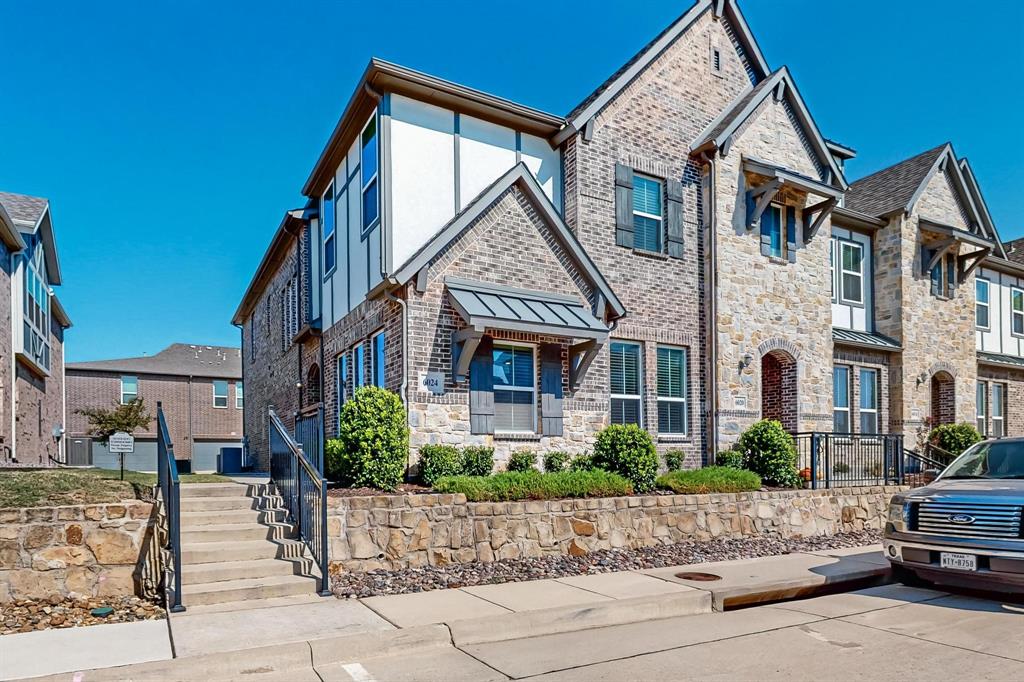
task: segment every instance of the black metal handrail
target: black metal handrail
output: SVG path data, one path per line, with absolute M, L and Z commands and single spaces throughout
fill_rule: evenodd
M 271 481 L 286 504 L 290 519 L 296 524 L 299 536 L 308 548 L 318 565 L 321 575 L 320 594 L 325 596 L 330 594 L 328 566 L 327 505 L 327 482 L 305 455 L 302 448 L 284 426 L 272 408 L 268 411 L 269 429 L 269 443 L 271 458 Z
M 319 405 L 313 413 L 304 415 L 297 412 L 295 416 L 295 439 L 300 446 L 304 454 L 320 475 L 324 474 L 324 433 L 323 406 Z
M 170 555 L 173 566 L 173 581 L 172 596 L 168 596 L 168 607 L 171 612 L 181 612 L 186 609 L 181 603 L 181 556 L 180 533 L 180 482 L 171 441 L 161 403 L 157 402 L 157 444 L 158 486 L 164 509 L 164 517 L 166 521 L 166 550 Z M 165 571 L 165 595 L 168 590 Z
M 798 455 L 797 465 L 812 489 L 887 484 L 902 484 L 904 480 L 903 436 L 899 434 L 880 434 L 804 432 L 792 434 Z

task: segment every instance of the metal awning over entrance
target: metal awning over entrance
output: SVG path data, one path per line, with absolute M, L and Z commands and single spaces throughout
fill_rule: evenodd
M 570 347 L 571 383 L 576 386 L 597 352 L 609 336 L 610 326 L 599 318 L 577 297 L 504 286 L 450 277 L 444 279 L 450 302 L 468 326 L 453 335 L 453 374 L 456 382 L 466 380 L 472 355 L 487 328 L 549 335 L 583 340 Z

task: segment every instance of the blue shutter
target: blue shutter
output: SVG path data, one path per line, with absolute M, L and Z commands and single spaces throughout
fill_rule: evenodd
M 470 420 L 471 434 L 494 434 L 494 416 L 495 412 L 494 403 L 493 378 L 493 342 L 491 337 L 484 336 L 478 345 L 470 365 L 469 387 L 470 391 Z
M 558 344 L 545 344 L 540 348 L 541 368 L 541 400 L 542 434 L 546 436 L 563 436 L 563 410 L 562 406 L 563 394 L 561 348 Z
M 790 263 L 795 263 L 796 259 L 796 211 L 794 206 L 786 206 L 786 230 L 787 252 L 787 258 Z

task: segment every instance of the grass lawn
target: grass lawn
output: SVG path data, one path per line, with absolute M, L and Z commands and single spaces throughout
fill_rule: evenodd
M 119 480 L 120 470 L 88 469 L 50 469 L 27 471 L 7 470 L 0 472 L 0 508 L 13 508 L 118 502 L 127 499 L 151 499 L 151 487 L 156 484 L 156 474 L 124 471 L 124 481 Z M 230 478 L 215 474 L 181 474 L 181 484 L 198 483 L 231 482 Z

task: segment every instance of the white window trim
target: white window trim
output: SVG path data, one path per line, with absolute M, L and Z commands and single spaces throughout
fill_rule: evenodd
M 378 338 L 384 335 L 385 331 L 386 330 L 382 329 L 373 334 L 370 339 L 370 369 L 371 385 L 377 386 L 383 388 L 384 377 L 382 377 L 382 382 L 379 386 L 376 382 L 377 367 L 376 352 L 376 342 Z M 387 341 L 385 336 L 385 345 Z M 386 352 L 386 345 L 385 347 L 385 354 Z
M 122 375 L 120 379 L 121 405 L 126 405 L 135 400 L 138 399 L 139 389 L 138 377 L 133 375 Z M 124 389 L 125 385 L 124 378 L 135 378 L 135 387 L 136 389 L 134 393 L 126 393 Z M 126 395 L 132 395 L 133 399 L 129 401 L 124 400 Z
M 991 282 L 986 278 L 979 276 L 976 279 L 976 329 L 984 331 L 991 331 Z M 977 308 L 982 306 L 986 308 L 988 321 L 988 324 L 983 326 L 978 323 L 978 313 Z M 977 286 L 984 283 L 988 301 L 983 304 L 977 296 Z
M 492 357 L 494 351 L 500 348 L 523 348 L 531 350 L 532 360 L 532 388 L 515 386 L 491 386 L 494 392 L 501 391 L 526 392 L 532 393 L 533 397 L 532 403 L 531 418 L 532 427 L 528 430 L 495 429 L 496 434 L 537 434 L 538 391 L 537 380 L 537 346 L 529 343 L 514 341 L 496 340 L 493 342 Z
M 244 393 L 243 382 L 235 382 L 235 409 L 243 409 L 244 403 Z
M 838 407 L 835 403 L 835 378 L 833 374 L 833 412 L 846 412 L 848 428 L 852 431 L 854 427 L 852 420 L 852 399 L 853 395 L 852 384 L 853 370 L 852 366 L 844 365 L 835 365 L 832 370 L 843 369 L 847 372 L 846 389 L 846 407 Z M 833 429 L 835 422 L 835 417 L 833 414 Z
M 360 131 L 358 142 L 360 166 L 359 170 L 360 176 L 360 194 L 359 199 L 361 235 L 365 236 L 381 219 L 381 188 L 379 180 L 379 174 L 381 161 L 380 146 L 380 122 L 375 109 Z M 362 152 L 363 148 L 363 135 L 372 122 L 376 125 L 374 146 L 376 147 L 376 170 L 370 178 L 363 178 Z M 367 189 L 374 180 L 377 180 L 377 217 L 371 222 L 365 225 L 365 217 L 363 211 L 365 204 L 365 193 Z
M 981 401 L 976 406 L 976 422 L 979 427 L 979 432 L 986 437 L 988 436 L 988 405 L 989 401 L 988 386 L 988 382 L 984 381 L 978 381 L 976 391 L 976 401 L 977 399 L 977 391 L 980 390 L 981 394 Z
M 658 215 L 636 210 L 635 205 L 631 207 L 634 218 L 638 216 L 658 221 L 658 240 L 657 249 L 653 250 L 643 248 L 638 250 L 654 253 L 662 253 L 664 250 L 664 231 L 665 227 L 664 218 L 664 210 L 665 184 L 663 180 L 646 174 L 638 173 L 634 173 L 634 192 L 635 190 L 636 178 L 642 178 L 649 181 L 657 183 L 658 189 L 659 202 L 662 208 L 662 215 Z M 634 221 L 634 245 L 635 243 L 635 219 Z
M 334 253 L 334 263 L 332 268 L 324 273 L 324 279 L 328 278 L 337 270 L 337 236 L 338 232 L 335 184 L 333 179 L 321 197 L 320 204 L 320 224 L 322 249 L 321 258 L 321 263 L 326 264 L 326 259 L 328 240 L 331 240 Z M 333 220 L 334 227 L 331 235 L 327 235 L 324 225 L 324 196 L 325 198 L 330 191 L 332 197 L 331 205 L 334 213 Z
M 1014 310 L 1013 303 L 1015 294 L 1019 294 L 1023 307 L 1024 305 L 1024 289 L 1015 286 L 1011 286 L 1010 291 L 1010 329 L 1011 335 L 1020 338 L 1024 338 L 1024 333 L 1014 331 L 1014 323 L 1017 318 L 1021 319 L 1022 330 L 1024 330 L 1024 307 L 1020 310 Z
M 1005 425 L 1006 423 L 1006 399 L 1007 385 L 999 382 L 992 382 L 991 416 L 990 419 L 992 425 L 990 437 L 1001 438 L 1006 437 Z M 996 398 L 997 389 L 1000 396 L 998 400 Z M 995 415 L 998 407 L 999 416 Z M 996 425 L 998 421 L 998 430 Z
M 633 400 L 637 400 L 639 406 L 638 411 L 639 422 L 637 425 L 641 428 L 645 428 L 646 419 L 643 396 L 644 392 L 644 354 L 643 345 L 639 342 L 624 340 L 612 340 L 609 345 L 609 352 L 611 352 L 611 343 L 638 347 L 639 351 L 638 356 L 639 360 L 638 375 L 638 394 L 624 394 L 610 393 L 610 399 Z M 610 387 L 610 365 L 609 367 L 609 389 Z
M 228 381 L 224 380 L 225 388 L 225 392 L 223 395 L 225 403 L 224 405 L 217 405 L 217 398 L 220 397 L 217 393 L 217 383 L 223 380 L 215 380 L 212 382 L 213 408 L 218 409 L 227 409 L 228 405 L 229 397 Z
M 870 435 L 877 434 L 880 427 L 879 420 L 879 416 L 880 388 L 879 384 L 880 378 L 880 373 L 877 369 L 869 367 L 858 368 L 858 416 L 865 414 L 875 414 L 875 433 Z M 874 375 L 874 408 L 866 408 L 861 406 L 861 397 L 864 395 L 863 390 L 863 376 L 866 371 Z M 862 433 L 862 425 L 859 418 L 858 431 Z
M 687 347 L 659 344 L 656 348 L 656 354 L 658 348 L 662 348 L 681 351 L 683 354 L 683 397 L 679 398 L 673 397 L 664 397 L 657 394 L 657 386 L 655 387 L 656 399 L 657 403 L 665 402 L 682 403 L 684 407 L 683 417 L 684 421 L 684 429 L 681 431 L 674 431 L 662 432 L 660 429 L 660 420 L 658 426 L 659 430 L 659 434 L 664 433 L 671 436 L 688 436 L 690 433 L 690 416 L 688 410 L 687 399 L 689 388 L 690 373 L 689 370 L 689 351 Z
M 843 304 L 847 304 L 861 307 L 865 306 L 864 295 L 864 265 L 865 261 L 864 256 L 864 246 L 854 241 L 846 240 L 839 240 L 839 278 L 840 300 Z M 847 270 L 844 265 L 843 252 L 843 247 L 848 247 L 852 249 L 857 249 L 860 253 L 860 262 L 861 266 L 859 270 Z M 859 279 L 860 285 L 859 289 L 860 301 L 851 299 L 846 296 L 846 289 L 843 277 L 845 275 L 856 275 Z
M 839 237 L 832 237 L 830 241 L 830 266 L 832 283 L 831 302 L 837 304 L 839 303 L 840 280 L 839 273 L 839 268 L 837 268 L 838 251 L 837 246 L 840 242 Z

